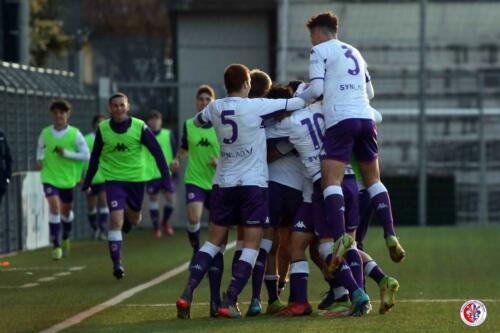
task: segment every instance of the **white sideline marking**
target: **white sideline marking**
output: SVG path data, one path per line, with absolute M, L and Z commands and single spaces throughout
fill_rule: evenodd
M 59 273 L 54 274 L 54 276 L 67 276 L 72 274 L 72 273 L 68 271 L 64 271 Z
M 34 287 L 39 285 L 39 283 L 27 283 L 23 285 L 22 284 L 21 288 L 27 288 Z
M 60 270 L 65 269 L 60 267 L 44 266 L 39 266 L 37 267 L 18 267 L 4 268 L 0 268 L 0 272 L 20 271 L 29 271 L 48 270 Z
M 396 303 L 449 303 L 464 302 L 468 299 L 404 299 L 402 300 L 396 300 Z M 124 306 L 131 307 L 174 307 L 177 305 L 174 303 L 154 303 L 152 304 L 127 304 Z M 481 301 L 486 302 L 490 302 L 495 303 L 500 302 L 500 299 L 480 299 Z M 207 302 L 197 302 L 192 305 L 207 306 L 211 304 Z M 310 301 L 310 303 L 315 304 L 322 302 L 320 301 Z M 250 304 L 250 302 L 246 301 L 244 302 L 238 302 L 241 304 Z M 371 303 L 380 303 L 380 301 L 376 300 L 372 300 Z
M 73 326 L 94 315 L 108 308 L 116 305 L 144 290 L 154 286 L 180 274 L 187 270 L 189 265 L 189 261 L 171 270 L 164 273 L 148 282 L 144 283 L 125 291 L 110 299 L 104 302 L 79 313 L 72 317 L 49 328 L 39 332 L 40 333 L 56 333 Z M 230 249 L 236 247 L 236 242 L 234 241 L 226 245 L 226 249 Z
M 48 282 L 52 281 L 56 279 L 56 277 L 44 277 L 40 278 L 36 281 L 41 282 Z
M 79 271 L 85 269 L 85 266 L 77 266 L 69 268 L 69 271 Z

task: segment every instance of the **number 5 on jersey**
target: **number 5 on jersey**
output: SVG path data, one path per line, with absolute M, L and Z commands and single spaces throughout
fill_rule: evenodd
M 226 117 L 229 116 L 234 116 L 236 111 L 232 110 L 225 110 L 221 112 L 221 120 L 222 124 L 231 126 L 232 132 L 232 134 L 230 138 L 223 138 L 223 143 L 227 144 L 231 144 L 235 142 L 237 140 L 238 136 L 238 130 L 237 123 L 233 120 Z

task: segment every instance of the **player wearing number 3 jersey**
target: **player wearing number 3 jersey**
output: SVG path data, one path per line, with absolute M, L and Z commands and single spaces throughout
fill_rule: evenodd
M 342 261 L 342 257 L 353 242 L 353 238 L 345 233 L 343 208 L 345 204 L 341 184 L 346 166 L 350 162 L 352 153 L 359 162 L 364 184 L 370 194 L 373 206 L 377 207 L 376 213 L 383 223 L 387 245 L 392 259 L 397 262 L 404 258 L 405 253 L 395 236 L 390 201 L 387 190 L 380 181 L 378 158 L 377 134 L 373 111 L 368 100 L 374 96 L 366 63 L 358 50 L 352 46 L 337 39 L 338 17 L 329 11 L 310 18 L 307 24 L 313 46 L 310 57 L 310 85 L 300 96 L 307 100 L 323 95 L 323 111 L 326 129 L 323 150 L 321 156 L 322 185 L 328 226 L 334 230 L 333 260 L 330 269 L 336 268 Z

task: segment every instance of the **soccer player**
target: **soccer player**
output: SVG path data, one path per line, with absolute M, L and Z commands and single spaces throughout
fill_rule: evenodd
M 105 180 L 100 170 L 98 170 L 91 184 L 91 192 L 86 195 L 88 220 L 91 227 L 94 232 L 94 239 L 98 239 L 107 240 L 107 224 L 109 213 L 106 201 L 106 194 L 104 188 L 104 182 Z M 93 131 L 84 136 L 89 150 L 92 151 L 95 138 L 95 134 L 98 124 L 106 118 L 102 115 L 95 115 L 92 120 L 92 127 Z M 88 169 L 88 161 L 84 164 L 84 168 L 83 177 Z
M 231 282 L 217 312 L 224 317 L 236 318 L 242 316 L 235 301 L 251 275 L 257 258 L 263 233 L 262 227 L 268 220 L 268 205 L 267 186 L 268 174 L 266 160 L 266 141 L 264 129 L 261 125 L 263 117 L 272 116 L 277 113 L 299 109 L 304 106 L 304 101 L 299 98 L 270 100 L 266 99 L 247 99 L 251 87 L 250 72 L 246 66 L 239 64 L 231 64 L 224 70 L 224 82 L 228 96 L 214 101 L 195 116 L 194 124 L 200 127 L 209 123 L 214 126 L 221 149 L 221 153 L 213 183 L 210 222 L 208 239 L 195 255 L 191 263 L 189 281 L 181 296 L 176 303 L 179 318 L 190 318 L 190 308 L 194 291 L 202 279 L 226 238 L 230 226 L 234 224 L 244 225 L 244 240 L 242 252 L 233 269 Z
M 89 159 L 89 151 L 83 135 L 77 128 L 69 125 L 68 121 L 71 114 L 71 104 L 62 98 L 51 102 L 50 109 L 53 124 L 44 128 L 39 136 L 36 154 L 36 168 L 41 171 L 41 177 L 45 195 L 49 206 L 49 227 L 50 237 L 53 245 L 52 254 L 52 260 L 58 260 L 70 253 L 70 235 L 74 218 L 73 207 L 74 188 L 80 178 L 81 162 Z M 61 227 L 62 220 L 62 245 L 60 239 Z
M 390 200 L 387 190 L 380 180 L 376 127 L 374 121 L 372 108 L 369 103 L 370 91 L 373 92 L 366 63 L 358 50 L 352 46 L 337 39 L 338 17 L 329 11 L 310 18 L 307 23 L 313 45 L 310 56 L 310 85 L 300 96 L 308 101 L 324 94 L 323 113 L 325 118 L 326 130 L 321 164 L 323 193 L 325 200 L 327 223 L 333 231 L 334 246 L 330 270 L 335 269 L 342 261 L 344 255 L 353 242 L 353 238 L 346 233 L 342 208 L 345 206 L 341 185 L 346 167 L 353 152 L 359 162 L 364 183 L 373 203 L 377 208 L 377 214 L 383 224 L 386 241 L 392 260 L 398 262 L 404 258 L 405 253 L 395 235 Z
M 186 194 L 186 206 L 188 222 L 186 226 L 189 240 L 195 254 L 200 248 L 200 225 L 203 208 L 210 209 L 210 195 L 212 187 L 212 181 L 220 152 L 220 148 L 214 128 L 212 126 L 196 127 L 192 117 L 184 122 L 180 148 L 171 164 L 171 168 L 172 172 L 176 172 L 179 167 L 181 159 L 188 158 L 184 179 Z M 212 87 L 207 85 L 203 85 L 198 88 L 196 95 L 196 106 L 197 112 L 201 111 L 211 102 L 215 99 L 215 93 Z
M 154 135 L 142 120 L 129 116 L 130 109 L 127 95 L 118 92 L 108 99 L 108 108 L 111 118 L 100 123 L 97 130 L 88 170 L 82 187 L 83 191 L 88 192 L 96 172 L 100 167 L 105 179 L 105 187 L 108 206 L 110 210 L 110 227 L 108 233 L 108 240 L 109 250 L 113 266 L 113 274 L 117 280 L 123 278 L 124 274 L 121 257 L 122 239 L 122 227 L 126 218 L 132 224 L 138 224 L 141 219 L 141 209 L 144 193 L 144 185 L 147 178 L 145 172 L 143 153 L 144 146 L 151 152 L 161 173 L 163 189 L 168 189 L 171 181 L 168 168 L 162 151 Z
M 332 231 L 328 229 L 323 220 L 323 213 L 324 207 L 320 189 L 321 176 L 319 159 L 319 155 L 322 144 L 324 129 L 321 101 L 295 112 L 268 129 L 268 134 L 273 137 L 287 137 L 298 152 L 305 169 L 304 173 L 309 189 L 305 188 L 303 192 L 311 194 L 304 197 L 304 204 L 301 208 L 299 217 L 294 225 L 290 243 L 291 260 L 290 279 L 290 297 L 288 307 L 277 314 L 283 316 L 290 316 L 307 315 L 312 313 L 312 308 L 307 299 L 307 281 L 309 273 L 308 263 L 305 257 L 305 250 L 312 240 L 314 230 L 320 239 L 319 251 L 324 261 L 328 263 L 331 249 L 330 239 Z M 369 298 L 362 289 L 362 274 L 361 281 L 357 281 L 353 278 L 350 267 L 344 261 L 341 267 L 335 271 L 335 279 L 341 281 L 349 291 L 352 299 L 352 304 L 349 308 L 348 314 L 363 315 L 366 306 L 369 302 Z M 344 210 L 349 216 L 348 221 L 354 225 L 348 227 L 353 228 L 357 227 L 357 219 L 351 217 L 353 211 L 357 217 L 358 212 L 357 201 L 357 189 L 354 177 L 350 175 L 343 181 L 342 185 L 346 192 L 354 193 L 354 200 L 348 202 Z M 283 97 L 290 93 L 286 89 L 277 87 L 268 96 Z M 357 258 L 358 266 L 363 266 L 359 254 Z M 312 220 L 315 227 L 306 224 Z M 312 219 L 308 218 L 308 214 L 312 215 Z M 353 173 L 348 168 L 347 173 Z
M 160 171 L 156 165 L 154 158 L 148 151 L 145 151 L 145 162 L 148 181 L 146 184 L 146 190 L 149 196 L 149 210 L 154 229 L 154 233 L 157 238 L 161 237 L 159 205 L 158 195 L 162 187 L 162 181 Z M 176 152 L 176 146 L 173 134 L 170 130 L 162 128 L 163 122 L 161 113 L 157 111 L 152 111 L 147 118 L 147 124 L 155 136 L 161 148 L 167 164 L 170 165 Z M 172 227 L 168 221 L 173 211 L 175 204 L 175 184 L 171 178 L 171 183 L 166 190 L 163 191 L 165 199 L 165 205 L 163 209 L 163 217 L 161 226 L 167 235 L 173 235 L 174 232 Z

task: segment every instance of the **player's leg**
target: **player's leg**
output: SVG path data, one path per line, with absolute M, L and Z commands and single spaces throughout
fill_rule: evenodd
M 73 206 L 74 193 L 74 189 L 65 189 L 60 191 L 61 211 L 62 233 L 62 249 L 63 257 L 68 256 L 70 252 L 70 237 L 72 229 L 74 219 Z
M 97 223 L 98 215 L 98 204 L 97 206 L 98 201 L 97 196 L 94 192 L 93 186 L 92 189 L 92 193 L 87 194 L 86 196 L 87 216 L 89 224 L 93 232 L 93 236 L 95 240 L 96 238 L 97 240 L 99 231 Z
M 363 250 L 363 242 L 366 236 L 369 225 L 373 214 L 373 210 L 370 197 L 367 191 L 363 189 L 359 193 L 358 198 L 359 196 L 359 226 L 356 231 L 356 244 L 359 250 Z
M 194 255 L 191 261 L 190 268 L 190 275 L 186 286 L 176 303 L 177 309 L 177 317 L 183 319 L 190 319 L 190 309 L 194 290 L 195 290 L 212 264 L 215 257 L 221 252 L 221 248 L 227 240 L 227 236 L 229 228 L 234 221 L 235 212 L 234 205 L 235 197 L 233 188 L 228 189 L 220 188 L 215 185 L 212 191 L 213 195 L 213 199 L 210 208 L 211 222 L 208 229 L 208 239 L 198 251 Z
M 234 206 L 240 211 L 239 224 L 244 225 L 244 242 L 241 254 L 234 267 L 231 282 L 223 299 L 219 312 L 222 316 L 232 318 L 242 316 L 236 304 L 237 297 L 241 292 L 250 277 L 256 262 L 260 247 L 263 235 L 263 230 L 262 226 L 268 221 L 268 189 L 256 186 L 242 186 L 235 189 L 236 199 L 238 204 Z
M 226 247 L 228 235 L 226 233 L 226 237 L 223 243 L 220 247 L 220 250 L 214 257 L 209 268 L 208 273 L 210 292 L 210 317 L 215 317 L 218 315 L 217 311 L 221 303 L 221 294 L 220 290 L 224 269 L 224 252 Z
M 204 203 L 206 199 L 206 194 L 203 190 L 196 186 L 190 184 L 186 184 L 186 190 L 187 216 L 188 222 L 186 226 L 189 241 L 193 249 L 193 253 L 197 252 L 200 246 L 200 234 L 201 218 L 203 210 Z
M 58 260 L 62 258 L 62 253 L 60 237 L 61 229 L 61 218 L 60 209 L 61 203 L 60 201 L 58 189 L 52 186 L 47 184 L 43 184 L 44 191 L 45 195 L 49 208 L 49 227 L 50 239 L 52 243 L 53 247 L 52 252 L 52 260 Z
M 307 293 L 309 272 L 309 268 L 305 252 L 306 248 L 310 244 L 314 237 L 314 223 L 311 218 L 312 212 L 312 205 L 304 202 L 300 207 L 294 219 L 291 229 L 291 235 L 289 245 L 289 251 L 291 260 L 290 277 L 290 294 L 288 306 L 276 314 L 280 316 L 293 316 L 308 315 L 312 313 L 312 307 L 309 303 Z
M 280 295 L 284 290 L 288 281 L 288 275 L 290 267 L 290 262 L 291 262 L 289 250 L 288 246 L 290 238 L 290 228 L 279 228 L 280 238 L 280 245 L 278 249 L 278 260 L 277 258 L 278 264 L 278 295 Z
M 273 244 L 274 234 L 274 227 L 269 225 L 264 227 L 263 234 L 258 254 L 255 265 L 252 272 L 252 295 L 251 302 L 249 306 L 247 311 L 246 316 L 254 316 L 259 315 L 262 311 L 261 301 L 260 296 L 264 279 L 264 275 L 266 270 L 266 264 L 268 255 L 270 252 Z
M 99 231 L 99 238 L 102 240 L 107 240 L 107 227 L 109 215 L 110 211 L 107 205 L 106 193 L 104 189 L 104 185 L 100 183 L 100 189 L 98 193 L 99 218 L 99 225 L 98 223 Z
M 380 175 L 378 159 L 378 155 L 377 136 L 375 123 L 372 120 L 363 119 L 359 120 L 362 127 L 359 136 L 354 144 L 353 151 L 358 160 L 363 179 L 364 184 L 370 196 L 375 213 L 382 224 L 384 229 L 384 236 L 386 240 L 386 244 L 389 250 L 391 258 L 394 262 L 399 262 L 403 260 L 406 255 L 395 234 L 393 218 L 390 198 L 387 190 L 380 180 Z
M 375 261 L 365 252 L 359 251 L 363 259 L 365 275 L 370 277 L 376 282 L 379 287 L 380 291 L 380 306 L 379 313 L 384 314 L 389 311 L 395 304 L 395 296 L 399 288 L 399 282 L 394 278 L 385 274 Z
M 160 182 L 157 180 L 151 180 L 146 183 L 146 191 L 148 195 L 149 201 L 149 211 L 150 217 L 153 227 L 153 233 L 156 238 L 161 238 L 160 219 L 159 202 Z
M 275 230 L 274 235 L 273 244 L 267 258 L 266 271 L 264 277 L 264 282 L 268 295 L 268 305 L 266 311 L 266 313 L 270 314 L 278 312 L 286 306 L 279 298 L 278 287 L 278 282 L 279 278 L 278 269 L 279 260 L 278 257 L 280 246 L 280 228 Z
M 169 236 L 171 236 L 174 234 L 174 230 L 172 226 L 169 221 L 172 214 L 174 210 L 174 208 L 176 204 L 176 194 L 174 189 L 167 191 L 164 192 L 165 202 L 163 209 L 162 223 L 162 227 L 165 234 Z

